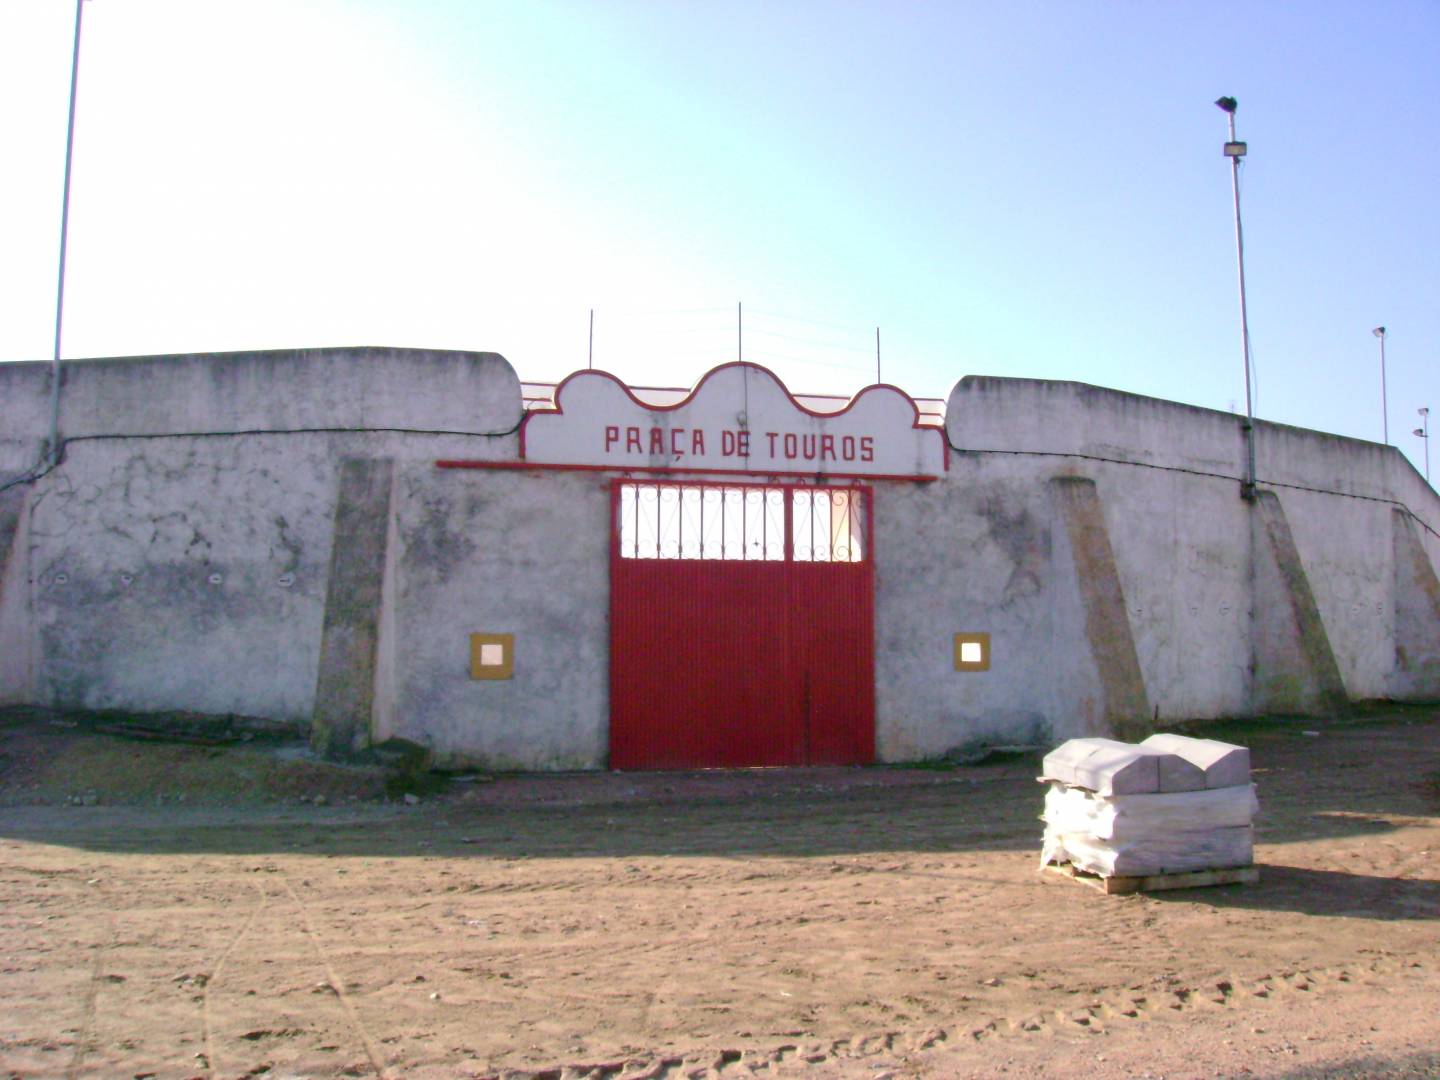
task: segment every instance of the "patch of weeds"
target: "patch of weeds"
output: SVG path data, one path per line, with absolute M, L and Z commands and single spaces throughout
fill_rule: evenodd
M 1251 739 L 1269 736 L 1302 737 L 1305 731 L 1343 731 L 1396 724 L 1432 723 L 1440 719 L 1440 708 L 1433 704 L 1400 703 L 1387 701 L 1362 701 L 1353 703 L 1343 712 L 1328 716 L 1300 716 L 1277 714 L 1254 717 L 1233 717 L 1210 720 L 1173 721 L 1161 724 L 1161 729 L 1193 736 L 1242 743 Z
M 407 795 L 424 796 L 436 795 L 448 789 L 450 782 L 448 777 L 431 770 L 432 755 L 428 747 L 405 739 L 393 738 L 370 748 L 366 756 L 387 769 L 383 788 L 387 797 L 393 799 Z
M 1033 762 L 1037 764 L 1043 759 L 1043 754 L 1039 748 L 1026 746 L 1013 747 L 1007 746 L 989 748 L 983 756 L 975 760 L 969 760 L 958 763 L 973 766 L 994 766 Z
M 448 777 L 442 774 L 427 771 L 423 772 L 387 773 L 384 782 L 384 791 L 387 798 L 396 799 L 408 794 L 419 796 L 432 796 L 440 794 L 448 790 L 450 782 Z
M 945 772 L 954 771 L 958 766 L 958 762 L 942 757 L 934 757 L 911 762 L 907 762 L 884 766 L 888 768 L 911 770 Z
M 1422 776 L 1414 785 L 1431 809 L 1440 810 L 1440 769 Z

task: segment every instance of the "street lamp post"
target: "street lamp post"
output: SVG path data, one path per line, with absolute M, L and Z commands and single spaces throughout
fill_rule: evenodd
M 1246 478 L 1242 485 L 1242 498 L 1254 499 L 1256 478 L 1251 367 L 1250 361 L 1251 353 L 1248 327 L 1243 244 L 1238 177 L 1239 159 L 1247 153 L 1247 144 L 1236 139 L 1235 122 L 1236 98 L 1226 96 L 1218 99 L 1214 104 L 1227 114 L 1229 129 L 1229 140 L 1224 144 L 1223 152 L 1231 163 L 1240 306 L 1242 347 L 1247 408 L 1245 426 L 1247 450 Z
M 1418 413 L 1422 419 L 1422 427 L 1414 430 L 1413 434 L 1423 440 L 1424 446 L 1424 474 L 1428 484 L 1430 478 L 1429 467 L 1428 436 L 1428 421 L 1429 407 L 1420 407 Z
M 61 380 L 61 345 L 71 179 L 74 136 L 74 128 L 82 22 L 84 0 L 76 0 L 75 26 L 69 103 L 59 259 L 50 410 L 49 466 L 54 467 L 60 461 L 59 423 Z
M 1385 344 L 1387 331 L 1383 325 L 1372 329 L 1373 335 L 1379 339 L 1380 347 L 1380 363 L 1382 390 L 1382 422 L 1383 440 L 1385 444 L 1389 446 L 1388 433 L 1388 410 L 1386 384 Z

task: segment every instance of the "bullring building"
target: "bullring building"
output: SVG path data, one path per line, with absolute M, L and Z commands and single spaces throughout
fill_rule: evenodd
M 588 369 L 552 385 L 523 383 L 503 356 L 488 353 L 356 348 L 100 359 L 66 363 L 59 389 L 58 462 L 50 461 L 52 366 L 0 364 L 0 703 L 75 709 L 178 710 L 284 720 L 308 731 L 316 747 L 338 756 L 397 735 L 429 746 L 440 765 L 502 769 L 692 768 L 919 761 L 985 744 L 1050 743 L 1079 734 L 1134 734 L 1181 719 L 1336 712 L 1352 701 L 1440 699 L 1440 498 L 1394 448 L 1187 406 L 1074 383 L 964 376 L 942 402 L 876 384 L 847 399 L 804 395 L 753 363 L 722 364 L 687 388 L 637 387 Z M 1247 484 L 1247 438 L 1253 437 L 1256 485 Z

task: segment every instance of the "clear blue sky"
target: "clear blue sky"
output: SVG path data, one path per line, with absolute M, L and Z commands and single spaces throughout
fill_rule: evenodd
M 943 395 L 967 372 L 1077 380 L 1223 409 L 1244 408 L 1225 119 L 1212 100 L 1237 96 L 1239 136 L 1251 144 L 1241 184 L 1260 417 L 1379 440 L 1381 417 L 1376 325 L 1387 325 L 1391 440 L 1419 461 L 1416 407 L 1440 402 L 1440 3 L 979 3 L 350 0 L 87 0 L 82 48 L 64 347 L 66 357 L 328 345 L 434 346 L 502 351 L 526 378 L 556 378 L 585 364 L 588 310 L 596 309 L 595 363 L 633 382 L 685 385 L 735 354 L 735 302 L 746 304 L 745 356 L 771 366 L 797 390 L 851 392 L 873 379 L 874 327 L 881 327 L 885 378 L 918 395 Z M 0 239 L 0 360 L 50 358 L 74 3 L 5 0 L 0 5 Z

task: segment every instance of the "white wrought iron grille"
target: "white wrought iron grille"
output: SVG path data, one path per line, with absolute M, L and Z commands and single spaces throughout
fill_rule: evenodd
M 859 562 L 863 560 L 863 548 L 861 532 L 863 520 L 863 493 L 852 489 L 797 489 L 792 492 L 792 559 L 801 562 Z
M 622 483 L 618 503 L 620 557 L 634 559 L 734 560 L 826 562 L 859 562 L 863 560 L 863 492 L 852 489 L 797 489 L 776 487 Z

